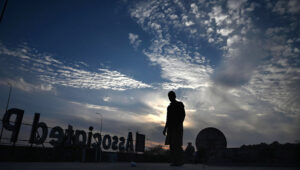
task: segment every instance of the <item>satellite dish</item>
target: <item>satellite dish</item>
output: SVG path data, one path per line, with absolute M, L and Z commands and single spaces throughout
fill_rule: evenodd
M 227 142 L 225 137 L 223 133 L 219 130 L 213 127 L 209 127 L 200 131 L 197 136 L 196 141 L 196 146 L 198 151 L 201 150 L 205 149 L 206 150 L 216 150 L 225 149 L 227 146 Z

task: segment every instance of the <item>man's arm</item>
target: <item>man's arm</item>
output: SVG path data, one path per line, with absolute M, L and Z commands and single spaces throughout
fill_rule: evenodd
M 163 131 L 163 135 L 166 136 L 167 127 L 165 126 L 164 130 Z
M 168 106 L 167 111 L 166 122 L 165 127 L 163 131 L 163 135 L 166 136 L 166 134 L 169 122 L 169 108 Z
M 185 115 L 185 110 L 183 102 L 182 104 L 181 102 L 182 106 L 182 123 L 184 121 L 185 117 L 186 113 Z

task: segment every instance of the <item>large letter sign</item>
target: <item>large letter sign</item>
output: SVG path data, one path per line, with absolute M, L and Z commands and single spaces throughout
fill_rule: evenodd
M 129 131 L 126 145 L 126 151 L 128 152 L 132 152 L 133 150 L 133 142 L 132 133 L 130 132 Z
M 117 136 L 113 136 L 112 140 L 113 138 L 112 147 L 110 147 L 114 150 L 117 150 L 118 148 L 118 144 L 117 146 L 118 142 L 118 137 Z
M 145 135 L 144 135 L 137 133 L 136 134 L 136 140 L 135 151 L 138 152 L 144 152 L 145 148 Z
M 76 130 L 75 133 L 75 141 L 74 141 L 76 145 L 84 146 L 86 143 L 86 139 L 87 139 L 85 131 L 81 130 Z M 82 138 L 82 140 L 80 140 L 80 135 Z
M 12 131 L 11 142 L 15 143 L 17 140 L 19 132 L 23 117 L 24 113 L 24 110 L 13 108 L 11 109 L 9 109 L 5 114 L 2 121 L 3 123 L 3 127 L 7 130 Z M 17 115 L 16 116 L 16 120 L 15 118 L 14 124 L 10 124 L 10 119 L 13 114 Z
M 124 145 L 125 143 L 125 138 L 124 137 L 120 137 L 119 150 L 119 151 L 123 152 L 125 149 Z
M 83 130 L 73 130 L 72 126 L 68 124 L 68 128 L 64 130 L 64 129 L 58 126 L 53 127 L 50 131 L 49 136 L 49 144 L 55 147 L 74 147 L 74 146 L 86 148 L 92 148 L 115 151 L 119 150 L 121 152 L 134 152 L 133 136 L 132 132 L 128 132 L 127 140 L 123 137 L 113 136 L 112 138 L 108 133 L 103 136 L 99 133 L 93 133 L 93 128 L 91 125 L 89 128 L 89 132 L 87 133 Z M 13 108 L 8 110 L 4 115 L 2 121 L 2 125 L 5 130 L 12 132 L 10 140 L 14 145 L 17 141 L 24 113 L 24 110 Z M 40 113 L 35 113 L 30 134 L 29 141 L 30 144 L 40 145 L 41 144 L 43 145 L 47 138 L 48 134 L 48 127 L 46 123 L 40 121 Z M 144 152 L 145 144 L 145 135 L 140 134 L 136 132 L 135 152 Z
M 34 144 L 43 144 L 47 137 L 48 133 L 48 128 L 46 124 L 47 123 L 41 122 L 39 122 L 40 115 L 39 113 L 35 113 L 34 120 L 32 125 L 32 129 L 30 137 L 29 143 Z M 41 136 L 38 132 L 39 127 L 40 128 L 42 129 L 42 134 Z
M 106 151 L 107 150 L 111 147 L 111 137 L 109 135 L 105 135 L 102 142 L 103 143 L 103 147 Z
M 68 125 L 68 129 L 65 130 L 65 140 L 66 140 L 64 144 L 65 146 L 69 146 L 72 145 L 74 133 L 73 127 L 70 125 Z
M 53 128 L 52 129 L 49 135 L 50 138 L 57 138 L 57 140 L 52 139 L 49 143 L 55 147 L 56 147 L 60 146 L 63 142 L 64 137 L 64 133 L 62 128 L 58 126 L 57 126 Z
M 93 136 L 93 137 L 96 142 L 96 143 L 93 144 L 93 147 L 96 148 L 100 148 L 101 146 L 102 141 L 101 134 L 99 133 L 95 133 Z

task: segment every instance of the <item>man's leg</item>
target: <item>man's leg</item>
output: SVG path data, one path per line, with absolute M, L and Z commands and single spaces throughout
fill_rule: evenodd
M 181 146 L 179 145 L 175 145 L 173 149 L 174 149 L 174 153 L 173 151 L 174 155 L 174 160 L 176 165 L 182 165 L 184 164 L 183 157 L 183 151 Z
M 170 155 L 171 161 L 171 165 L 176 163 L 176 159 L 175 155 L 176 153 L 174 149 L 175 149 L 174 146 L 175 145 L 170 144 Z

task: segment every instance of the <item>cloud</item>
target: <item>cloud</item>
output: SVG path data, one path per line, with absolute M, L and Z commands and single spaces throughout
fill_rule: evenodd
M 136 51 L 137 49 L 142 41 L 143 40 L 140 40 L 138 35 L 133 33 L 129 33 L 129 38 L 128 36 L 131 45 L 133 46 Z
M 103 101 L 108 102 L 112 101 L 111 100 L 111 98 L 107 96 L 105 97 L 103 97 Z
M 258 63 L 265 57 L 267 53 L 261 48 L 263 43 L 258 39 L 246 39 L 238 35 L 234 35 L 227 39 L 227 51 L 222 62 L 220 66 L 215 70 L 214 77 L 215 82 L 225 86 L 231 87 L 240 86 L 248 83 L 252 76 L 253 72 L 256 68 Z
M 43 75 L 39 76 L 42 80 L 48 82 L 52 84 L 72 87 L 76 88 L 99 89 L 103 89 L 122 90 L 138 88 L 149 88 L 152 86 L 133 79 L 117 71 L 112 71 L 107 69 L 99 68 L 97 72 L 91 72 L 86 70 L 78 69 L 70 67 L 62 67 L 56 70 L 56 76 L 48 75 Z
M 151 88 L 151 85 L 149 85 L 125 75 L 115 70 L 111 70 L 104 68 L 100 68 L 95 72 L 90 71 L 79 66 L 65 65 L 63 62 L 56 59 L 51 55 L 38 52 L 32 49 L 27 46 L 19 47 L 21 48 L 10 49 L 6 47 L 2 44 L 0 44 L 0 54 L 3 55 L 16 57 L 21 59 L 21 66 L 17 68 L 34 74 L 41 80 L 46 83 L 52 86 L 57 85 L 71 87 L 75 88 L 98 89 L 103 89 L 122 90 L 140 88 Z M 78 64 L 84 65 L 86 68 L 88 65 L 82 62 Z
M 218 26 L 222 24 L 225 19 L 227 19 L 228 16 L 226 14 L 222 13 L 222 7 L 220 6 L 216 6 L 214 7 L 213 7 L 211 12 L 208 14 L 210 18 L 210 20 L 215 21 L 216 25 Z
M 10 85 L 14 88 L 20 89 L 20 90 L 28 92 L 40 92 L 42 91 L 55 92 L 55 88 L 50 84 L 44 84 L 46 83 L 40 84 L 33 84 L 25 81 L 23 77 L 16 79 L 0 79 L 0 85 Z
M 136 4 L 130 11 L 132 16 L 145 32 L 153 35 L 150 47 L 144 50 L 144 54 L 148 57 L 152 64 L 161 67 L 161 76 L 164 80 L 161 84 L 161 89 L 176 89 L 184 96 L 186 107 L 194 111 L 187 115 L 194 129 L 189 129 L 187 133 L 192 134 L 207 126 L 214 126 L 221 129 L 228 135 L 230 145 L 236 145 L 240 143 L 248 143 L 277 140 L 282 141 L 294 140 L 293 136 L 297 134 L 300 127 L 296 123 L 299 118 L 299 87 L 295 84 L 299 84 L 299 62 L 295 58 L 300 55 L 295 53 L 298 49 L 295 43 L 299 39 L 288 35 L 297 35 L 297 25 L 290 21 L 293 26 L 287 29 L 288 25 L 278 27 L 262 28 L 256 23 L 257 19 L 253 11 L 262 10 L 261 4 L 244 1 L 226 1 L 225 7 L 223 1 L 217 2 L 208 1 L 204 2 L 195 2 L 183 5 L 180 1 L 170 2 L 151 1 Z M 196 43 L 205 41 L 218 48 L 212 49 L 221 53 L 220 60 L 217 66 L 211 66 L 210 57 L 201 55 L 206 49 L 200 47 L 204 44 Z M 203 62 L 196 62 L 196 58 L 201 58 Z M 150 26 L 155 23 L 161 27 Z M 272 7 L 265 12 L 271 13 Z M 273 125 L 272 120 L 279 123 Z M 282 128 L 280 132 L 273 130 Z M 190 137 L 185 140 L 195 140 Z M 244 140 L 238 139 L 243 135 Z M 253 138 L 260 138 L 260 141 Z
M 217 33 L 221 34 L 223 36 L 227 36 L 235 30 L 231 29 L 228 29 L 224 28 L 224 29 L 217 30 Z
M 227 3 L 227 7 L 232 10 L 237 10 L 241 8 L 243 4 L 244 4 L 248 1 L 246 0 L 228 0 Z
M 73 104 L 79 105 L 88 109 L 98 110 L 109 111 L 117 111 L 117 108 L 106 106 L 96 105 L 87 103 L 71 102 Z
M 245 11 L 244 8 L 254 8 L 254 5 L 245 1 L 227 1 L 228 9 L 224 7 L 221 3 L 192 3 L 190 11 L 180 3 L 176 1 L 175 3 L 181 10 L 177 10 L 167 2 L 138 3 L 135 8 L 131 9 L 131 15 L 141 26 L 147 32 L 153 33 L 154 37 L 151 45 L 149 49 L 144 50 L 144 54 L 148 57 L 153 64 L 158 64 L 161 68 L 161 77 L 168 81 L 162 84 L 164 88 L 172 89 L 185 88 L 195 88 L 211 85 L 211 75 L 214 75 L 213 79 L 218 83 L 223 83 L 227 86 L 234 85 L 241 85 L 249 81 L 257 63 L 265 56 L 266 52 L 260 49 L 263 42 L 256 36 L 249 36 L 257 30 L 250 28 L 254 27 L 249 13 L 255 9 Z M 221 66 L 215 70 L 210 64 L 207 56 L 202 56 L 205 62 L 199 63 L 194 62 L 196 57 L 192 52 L 195 51 L 202 53 L 201 50 L 206 51 L 198 47 L 201 44 L 189 44 L 177 36 L 176 33 L 181 33 L 187 36 L 192 41 L 200 41 L 205 37 L 209 43 L 216 44 L 222 49 L 224 61 Z M 153 23 L 161 26 L 153 29 Z M 172 17 L 180 14 L 181 18 Z M 151 11 L 146 7 L 151 5 Z M 144 13 L 151 14 L 146 16 Z M 163 10 L 159 9 L 164 6 Z
M 300 2 L 297 0 L 289 0 L 288 3 L 288 12 L 292 13 L 296 13 L 300 12 Z
M 299 46 L 298 26 L 296 18 L 297 8 L 287 8 L 288 4 L 292 4 L 296 1 L 287 1 L 282 5 L 277 1 L 272 1 L 268 8 L 263 8 L 264 3 L 257 4 L 253 2 L 241 1 L 199 1 L 191 3 L 179 1 L 141 1 L 130 6 L 129 12 L 133 20 L 151 37 L 149 46 L 142 50 L 151 65 L 159 68 L 161 80 L 150 85 L 134 79 L 116 70 L 108 69 L 104 66 L 92 71 L 88 70 L 88 65 L 79 63 L 75 66 L 63 62 L 48 54 L 35 53 L 27 46 L 17 49 L 0 48 L 2 56 L 15 56 L 20 59 L 20 69 L 35 73 L 44 84 L 49 84 L 53 87 L 62 86 L 69 87 L 73 90 L 80 91 L 72 88 L 81 88 L 85 90 L 94 89 L 93 94 L 87 94 L 89 99 L 84 99 L 80 96 L 76 101 L 66 102 L 68 112 L 74 121 L 99 124 L 99 117 L 96 113 L 103 113 L 105 132 L 121 134 L 130 129 L 141 130 L 156 144 L 163 143 L 164 139 L 161 133 L 165 120 L 166 108 L 169 103 L 167 96 L 168 90 L 175 89 L 178 97 L 185 105 L 187 114 L 185 124 L 184 143 L 195 140 L 196 135 L 201 129 L 212 126 L 220 129 L 225 135 L 228 141 L 229 147 L 264 142 L 271 142 L 275 140 L 282 142 L 294 142 L 299 134 L 300 101 L 299 96 Z M 277 16 L 276 21 L 270 25 L 266 23 L 263 28 L 258 24 L 264 21 L 264 17 L 259 16 L 260 10 L 272 17 Z M 130 32 L 129 37 L 130 43 L 140 48 L 139 36 Z M 283 9 L 282 16 L 278 17 L 279 11 Z M 279 3 L 276 10 L 272 10 Z M 282 26 L 283 21 L 288 24 Z
M 150 52 L 146 51 L 145 54 L 149 57 L 150 61 L 156 64 L 159 64 L 162 70 L 162 78 L 163 78 L 169 81 L 162 84 L 162 87 L 166 89 L 190 88 L 197 88 L 203 86 L 209 86 L 210 84 L 209 76 L 212 72 L 212 68 L 208 66 L 203 65 L 199 63 L 194 59 L 190 57 L 184 49 L 175 45 L 172 45 L 167 42 L 158 42 L 152 45 Z
M 272 8 L 272 12 L 279 13 L 277 14 L 283 15 L 287 13 L 294 14 L 298 13 L 299 11 L 300 13 L 300 4 L 298 0 L 279 0 L 274 4 L 276 5 L 271 4 Z
M 197 110 L 195 112 L 191 112 L 186 116 L 190 118 L 193 125 L 190 131 L 196 134 L 203 128 L 211 126 L 221 129 L 227 138 L 229 146 L 238 146 L 238 143 L 243 144 L 259 143 L 260 142 L 271 142 L 275 140 L 286 142 L 290 140 L 296 140 L 292 134 L 298 134 L 297 129 L 300 128 L 296 123 L 299 119 L 299 117 L 288 118 L 288 113 L 284 114 L 277 111 L 273 104 L 268 101 L 257 98 L 257 95 L 254 95 L 245 88 L 236 88 L 233 90 L 229 90 L 222 87 L 213 86 L 208 88 L 203 88 L 200 90 L 189 90 L 182 92 L 185 97 L 183 101 L 188 108 Z M 253 136 L 260 137 L 258 141 Z M 238 139 L 243 135 L 243 140 Z M 251 136 L 244 135 L 246 134 L 251 134 Z M 256 115 L 258 114 L 262 114 L 264 116 Z M 274 129 L 278 129 L 275 132 Z
M 247 86 L 245 86 L 252 94 L 256 96 L 260 99 L 268 102 L 274 105 L 274 108 L 279 112 L 284 112 L 286 115 L 294 117 L 296 116 L 300 116 L 299 98 L 300 90 L 297 84 L 299 84 L 300 80 L 299 76 L 300 74 L 300 69 L 293 65 L 289 63 L 287 59 L 281 59 L 279 60 L 273 59 L 270 61 L 266 62 L 260 66 L 258 68 L 255 72 L 251 80 Z
M 131 9 L 131 15 L 142 27 L 145 31 L 153 33 L 154 37 L 152 41 L 152 44 L 149 49 L 144 50 L 144 54 L 149 58 L 152 64 L 161 66 L 161 77 L 167 80 L 161 84 L 164 89 L 193 88 L 197 88 L 203 86 L 209 86 L 210 84 L 209 76 L 212 72 L 213 69 L 207 64 L 204 56 L 192 54 L 190 50 L 186 48 L 186 44 L 181 41 L 174 39 L 175 42 L 171 39 L 170 32 L 175 31 L 184 31 L 187 27 L 187 31 L 193 34 L 196 30 L 192 27 L 196 24 L 185 12 L 180 19 L 169 3 L 150 2 L 149 4 L 141 3 L 136 5 L 136 8 Z M 166 5 L 165 10 L 159 10 L 161 5 Z M 180 8 L 185 8 L 178 2 L 176 2 Z M 195 14 L 197 12 L 195 4 L 193 6 Z M 146 7 L 151 5 L 151 11 Z M 168 19 L 164 16 L 169 16 Z M 174 28 L 170 25 L 175 25 Z M 151 14 L 151 15 L 146 15 L 144 14 Z

